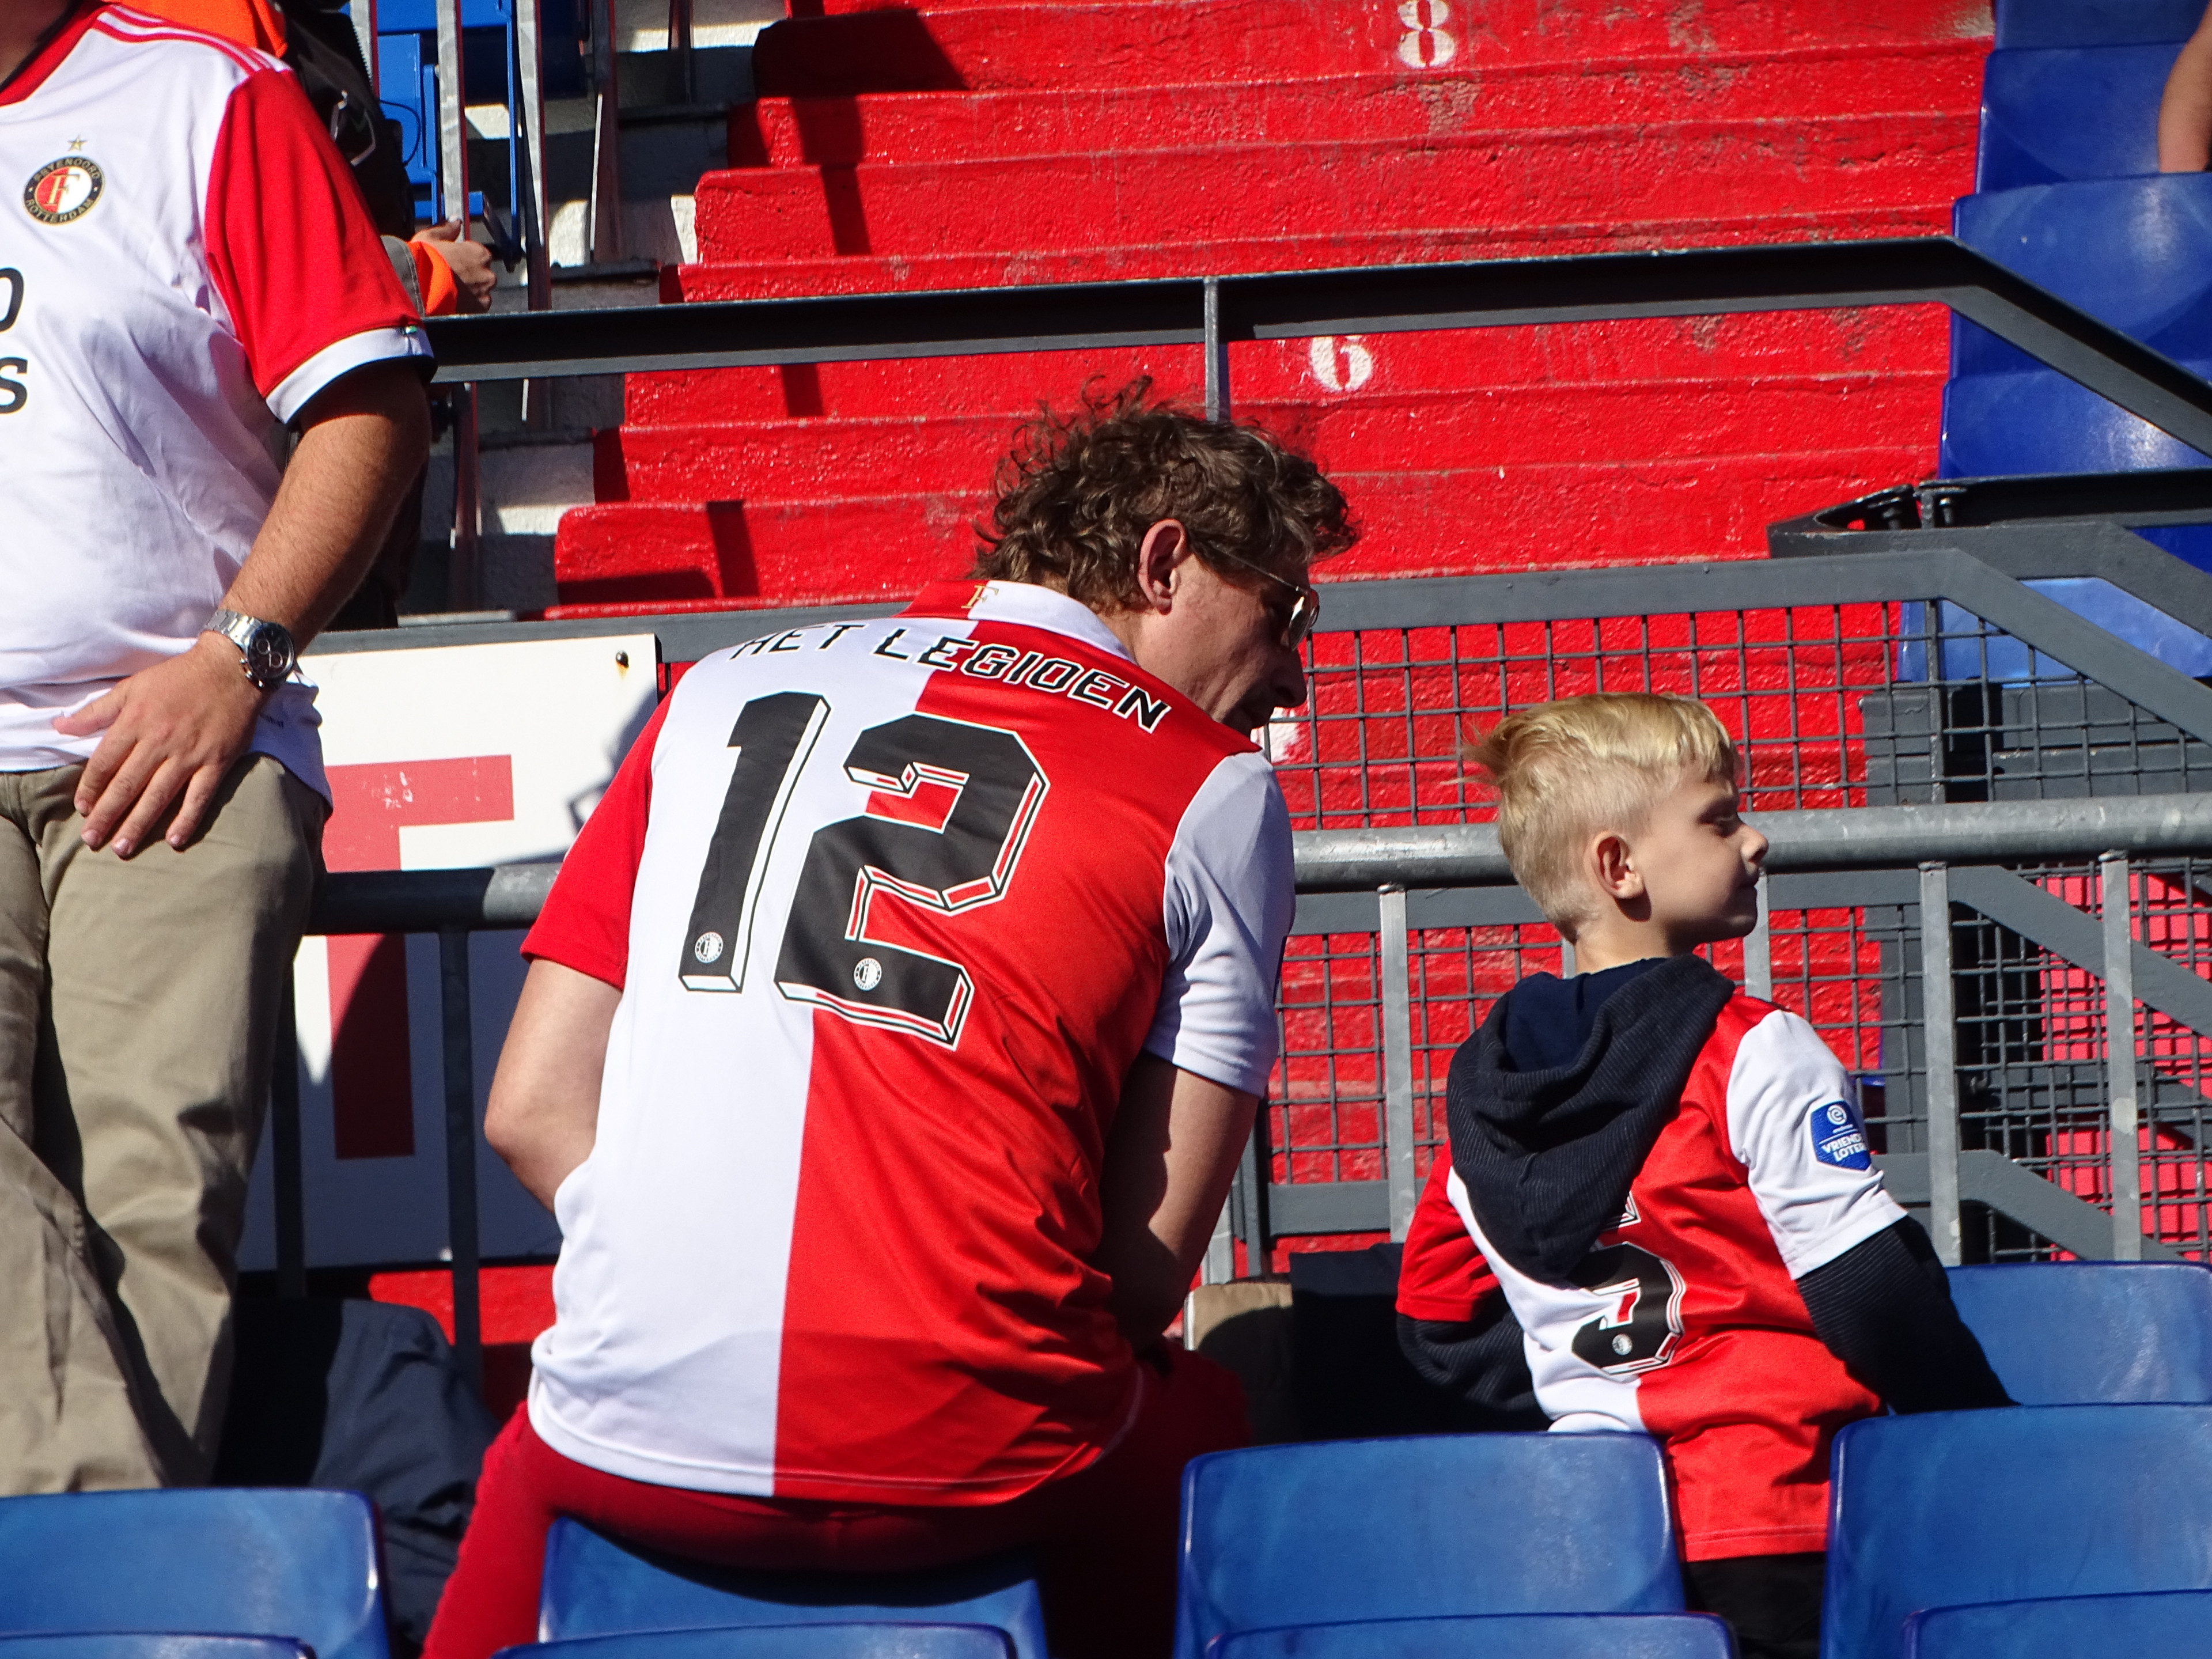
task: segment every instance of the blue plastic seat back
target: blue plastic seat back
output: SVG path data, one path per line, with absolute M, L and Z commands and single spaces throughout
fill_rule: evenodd
M 1920 1609 L 2038 1596 L 2055 1590 L 2087 1595 L 2212 1589 L 2212 1405 L 2062 1405 L 1871 1419 L 1845 1426 L 1833 1442 L 1831 1518 L 1821 1646 L 1822 1659 L 1901 1659 L 1906 1617 Z
M 1012 1643 L 1004 1630 L 979 1625 L 868 1621 L 865 1622 L 824 1622 L 623 1633 L 503 1649 L 494 1659 L 1012 1659 Z
M 1680 1611 L 1683 1595 L 1659 1449 L 1647 1437 L 1622 1433 L 1439 1436 L 1283 1445 L 1210 1455 L 1192 1461 L 1184 1472 L 1177 1644 L 1181 1659 L 1197 1659 L 1212 1639 L 1233 1632 L 1368 1620 L 1492 1613 Z
M 2176 43 L 2150 45 L 1996 51 L 1985 61 L 1975 188 L 1983 192 L 2066 181 L 2112 179 L 2157 173 L 2156 118 L 2163 88 L 2180 46 Z
M 319 1659 L 389 1659 L 374 1511 L 357 1493 L 307 1490 L 179 1489 L 0 1498 L 0 1632 L 140 1631 L 288 1637 L 313 1647 Z
M 2011 1395 L 2023 1405 L 2153 1402 L 2212 1403 L 2212 1268 L 2191 1262 L 2100 1263 L 2068 1262 L 1976 1266 L 1949 1270 L 1953 1298 Z
M 2101 1653 L 2154 1655 L 2166 1659 L 2203 1650 L 2212 1626 L 2212 1591 L 2176 1592 L 2018 1601 L 1923 1611 L 1908 1620 L 1905 1650 L 1911 1659 L 2075 1659 L 2076 1656 Z
M 0 1659 L 314 1659 L 302 1644 L 287 1638 L 107 1632 L 91 1633 L 41 1633 L 0 1637 Z
M 1381 1620 L 1238 1632 L 1217 1638 L 1207 1650 L 1207 1659 L 1450 1659 L 1458 1655 L 1468 1659 L 1736 1659 L 1732 1634 L 1725 1622 L 1711 1615 L 1687 1613 L 1613 1614 L 1559 1613 Z
M 1963 198 L 1954 210 L 1954 234 L 1987 256 L 2200 374 L 2212 371 L 2212 174 L 2199 173 L 2042 185 Z M 1954 322 L 1950 385 L 1946 389 L 1941 471 L 1948 477 L 2204 465 L 2206 458 L 1962 319 Z
M 1996 45 L 1998 48 L 2078 47 L 2185 41 L 2192 33 L 2205 9 L 2199 0 L 1996 0 L 1995 9 Z
M 545 1640 L 690 1628 L 915 1620 L 987 1626 L 1006 1632 L 1017 1659 L 1047 1659 L 1042 1607 L 1032 1565 L 1025 1556 L 1012 1554 L 940 1570 L 895 1574 L 781 1573 L 739 1571 L 683 1560 L 620 1544 L 572 1520 L 562 1519 L 548 1535 L 539 1630 Z

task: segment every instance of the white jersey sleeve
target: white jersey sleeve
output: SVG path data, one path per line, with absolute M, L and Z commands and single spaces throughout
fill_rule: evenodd
M 1263 756 L 1252 751 L 1224 758 L 1194 795 L 1182 818 L 1168 854 L 1163 905 L 1169 960 L 1158 1012 L 1145 1048 L 1182 1069 L 1255 1096 L 1263 1091 L 1279 1047 L 1274 999 L 1283 950 L 1296 902 L 1288 813 L 1272 768 Z
M 1748 1171 L 1750 1187 L 1789 1273 L 1799 1279 L 1904 1218 L 1904 1212 L 1887 1192 L 1871 1159 L 1852 1082 L 1826 1044 L 1802 1018 L 1776 1009 L 1745 1036 L 1737 1048 L 1729 1085 L 1727 1110 L 1731 1150 Z

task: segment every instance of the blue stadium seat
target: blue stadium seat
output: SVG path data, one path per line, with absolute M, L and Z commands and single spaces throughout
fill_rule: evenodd
M 1710 1615 L 1686 1613 L 1597 1614 L 1558 1613 L 1380 1620 L 1245 1632 L 1218 1638 L 1207 1649 L 1207 1659 L 1439 1659 L 1439 1656 L 1466 1656 L 1466 1659 L 1736 1659 L 1732 1634 L 1725 1622 Z
M 1950 1286 L 1959 1311 L 1978 1339 L 2007 1391 L 2023 1405 L 2166 1402 L 2212 1404 L 2212 1268 L 2192 1262 L 2056 1262 L 1978 1266 L 1950 1269 Z
M 2184 41 L 2192 33 L 2205 9 L 2199 0 L 1997 0 L 1995 10 L 1996 46 L 2000 48 L 2075 47 Z
M 566 1518 L 556 1523 L 548 1538 L 539 1630 L 546 1640 L 690 1628 L 850 1623 L 858 1620 L 911 1620 L 919 1614 L 940 1621 L 993 1626 L 1008 1635 L 1016 1659 L 1046 1659 L 1042 1605 L 1030 1562 L 1019 1554 L 933 1571 L 879 1575 L 739 1571 L 681 1560 L 623 1546 Z
M 2030 187 L 1961 199 L 1954 211 L 1954 234 L 1986 255 L 2201 374 L 2212 367 L 2212 174 L 2177 174 Z M 1950 385 L 1947 389 L 1941 467 L 1946 477 L 2208 465 L 2207 459 L 1969 323 L 1954 322 Z
M 2137 1653 L 2172 1658 L 2203 1650 L 2212 1624 L 2212 1590 L 2087 1596 L 2008 1601 L 1923 1611 L 1907 1621 L 1905 1654 L 1911 1659 L 2073 1659 L 2083 1654 Z
M 626 1633 L 512 1647 L 502 1650 L 494 1659 L 1012 1659 L 1012 1644 L 1005 1632 L 989 1626 L 884 1622 L 793 1624 Z
M 0 1659 L 314 1659 L 311 1650 L 297 1641 L 284 1638 L 106 1632 L 93 1633 L 44 1633 L 0 1637 Z
M 0 1632 L 184 1632 L 292 1638 L 313 1649 L 319 1659 L 388 1659 L 385 1607 L 380 1587 L 374 1516 L 367 1500 L 352 1492 L 270 1489 L 201 1489 L 87 1493 L 0 1498 Z
M 2036 1596 L 2051 1591 L 2096 1595 L 2212 1588 L 2212 1406 L 2152 1404 L 2059 1406 L 1869 1419 L 1844 1427 L 1833 1443 L 1832 1506 L 1821 1644 L 1822 1659 L 1904 1659 L 1906 1618 L 1921 1609 Z
M 1992 52 L 1985 63 L 1975 189 L 1981 192 L 2069 181 L 2156 173 L 2156 116 L 2164 85 L 2180 46 L 2170 44 Z
M 1596 1433 L 1465 1435 L 1281 1445 L 1200 1456 L 1185 1468 L 1176 1651 L 1180 1659 L 1200 1659 L 1215 1638 L 1237 1632 L 1381 1619 L 1538 1613 L 1660 1613 L 1682 1610 L 1682 1589 L 1659 1448 L 1643 1435 Z

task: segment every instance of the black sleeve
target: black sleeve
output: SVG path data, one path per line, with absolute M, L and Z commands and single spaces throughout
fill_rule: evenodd
M 1396 1316 L 1399 1346 L 1418 1377 L 1449 1402 L 1449 1428 L 1466 1432 L 1543 1431 L 1550 1420 L 1537 1405 L 1520 1328 L 1501 1297 L 1474 1320 L 1462 1322 L 1417 1320 L 1402 1314 Z
M 1951 1299 L 1947 1275 L 1922 1227 L 1909 1216 L 1796 1280 L 1818 1336 L 1853 1376 L 1901 1414 L 2013 1405 Z

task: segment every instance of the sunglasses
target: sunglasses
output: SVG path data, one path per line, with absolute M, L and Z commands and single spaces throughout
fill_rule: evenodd
M 1295 650 L 1303 645 L 1317 623 L 1321 604 L 1317 591 L 1310 585 L 1291 581 L 1252 562 L 1218 548 L 1211 550 L 1218 556 L 1261 575 L 1293 594 L 1294 602 L 1284 625 L 1281 641 L 1285 647 Z

